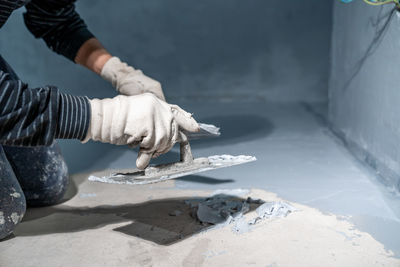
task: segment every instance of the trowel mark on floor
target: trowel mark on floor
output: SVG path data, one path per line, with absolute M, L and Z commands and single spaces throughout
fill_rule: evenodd
M 266 202 L 260 199 L 253 199 L 249 197 L 245 200 L 230 195 L 218 194 L 208 198 L 188 200 L 184 202 L 196 211 L 193 213 L 197 220 L 204 224 L 216 225 L 212 228 L 218 228 L 232 223 L 232 231 L 239 234 L 250 231 L 257 223 L 265 219 L 286 217 L 290 213 L 297 210 L 291 205 L 282 201 Z M 244 215 L 255 205 L 259 205 L 256 210 L 256 216 L 250 220 L 247 220 Z
M 232 230 L 236 233 L 240 234 L 248 232 L 258 223 L 265 219 L 286 217 L 290 213 L 298 210 L 286 202 L 278 201 L 276 202 L 268 202 L 263 204 L 256 209 L 257 216 L 251 220 L 247 221 L 242 212 L 238 217 L 233 219 L 234 226 L 233 224 Z
M 276 201 L 278 202 L 270 202 L 262 204 L 261 206 L 256 209 L 257 217 L 248 222 L 251 226 L 255 224 L 259 221 L 263 219 L 268 218 L 279 217 L 277 218 L 285 217 L 290 213 L 298 210 L 291 205 L 285 202 L 281 201 Z

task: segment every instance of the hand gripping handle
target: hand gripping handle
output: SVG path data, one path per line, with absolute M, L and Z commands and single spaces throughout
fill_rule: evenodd
M 187 136 L 182 132 L 180 132 L 180 141 L 179 139 L 180 145 L 180 161 L 183 162 L 188 163 L 193 162 L 193 158 L 190 145 Z

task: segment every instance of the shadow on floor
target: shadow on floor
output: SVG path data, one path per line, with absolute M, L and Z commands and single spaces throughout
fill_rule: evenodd
M 194 147 L 200 147 L 218 145 L 236 144 L 237 143 L 260 138 L 268 135 L 272 132 L 274 127 L 272 123 L 265 117 L 252 114 L 238 114 L 240 115 L 218 116 L 202 118 L 200 121 L 209 124 L 213 124 L 221 129 L 221 136 L 214 138 L 206 138 L 198 140 L 194 140 L 190 143 Z
M 232 179 L 218 179 L 210 177 L 197 175 L 190 175 L 188 176 L 180 177 L 173 180 L 180 181 L 182 181 L 194 183 L 209 184 L 215 184 L 232 183 L 236 181 Z
M 22 222 L 17 228 L 15 232 L 15 236 L 32 236 L 62 233 L 76 232 L 100 228 L 110 224 L 123 223 L 125 222 L 129 224 L 112 229 L 125 234 L 141 238 L 162 245 L 169 245 L 189 237 L 199 232 L 209 229 L 212 225 L 199 222 L 194 216 L 195 210 L 184 202 L 188 200 L 193 200 L 193 198 L 177 198 L 173 199 L 165 199 L 150 201 L 138 204 L 129 204 L 114 206 L 82 207 L 77 207 L 59 206 L 40 208 L 33 208 L 28 210 Z M 244 199 L 227 195 L 225 199 L 244 201 Z M 182 213 L 178 216 L 173 216 L 170 214 L 177 210 Z M 259 205 L 251 203 L 250 210 L 256 209 Z

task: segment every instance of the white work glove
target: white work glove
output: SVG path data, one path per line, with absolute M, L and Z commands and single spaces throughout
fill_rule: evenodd
M 107 61 L 103 67 L 100 75 L 104 79 L 110 82 L 117 91 L 122 94 L 128 96 L 137 95 L 145 93 L 152 93 L 165 102 L 165 98 L 162 89 L 161 84 L 157 81 L 143 74 L 141 70 L 135 69 L 127 64 L 123 62 L 122 63 L 118 57 L 112 57 Z
M 192 132 L 199 131 L 199 127 L 196 121 L 192 117 L 192 115 L 186 112 L 176 105 L 172 105 L 160 100 L 152 94 L 147 93 L 135 96 L 126 96 L 120 95 L 113 98 L 101 99 L 94 99 L 90 100 L 91 110 L 91 119 L 89 128 L 86 137 L 82 142 L 85 143 L 90 139 L 97 141 L 119 145 L 126 145 L 133 146 L 140 145 L 140 148 L 136 164 L 139 169 L 143 169 L 148 166 L 150 159 L 164 153 L 168 152 L 179 139 L 179 130 L 186 130 Z

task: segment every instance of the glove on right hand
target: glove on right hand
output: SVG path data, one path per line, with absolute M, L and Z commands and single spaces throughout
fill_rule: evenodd
M 120 95 L 110 99 L 94 99 L 90 100 L 91 108 L 91 122 L 84 143 L 90 139 L 97 141 L 119 145 L 127 145 L 132 146 L 141 145 L 136 164 L 139 169 L 144 169 L 149 164 L 151 157 L 168 152 L 179 139 L 179 129 L 194 132 L 199 131 L 199 126 L 190 114 L 175 105 L 168 104 L 150 93 L 146 93 L 141 95 L 131 96 Z

